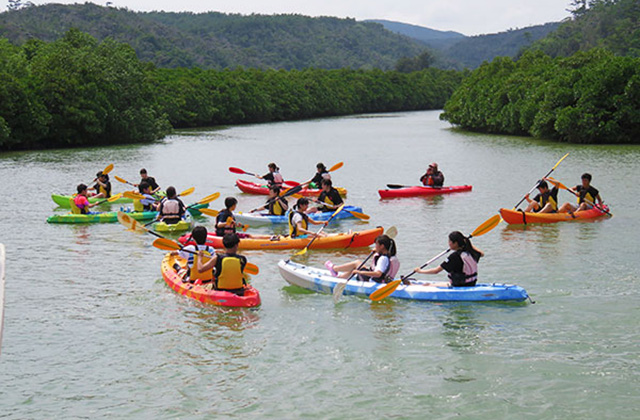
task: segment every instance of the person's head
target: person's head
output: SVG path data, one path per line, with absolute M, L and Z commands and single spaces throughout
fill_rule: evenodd
M 542 193 L 546 192 L 549 188 L 547 182 L 544 180 L 540 180 L 542 181 L 539 181 L 537 186 L 538 190 Z
M 317 171 L 318 173 L 322 173 L 327 172 L 327 170 L 324 164 L 320 162 L 316 165 Z
M 453 231 L 448 235 L 449 243 L 449 248 L 454 251 L 459 250 L 465 250 L 467 246 L 467 242 L 469 241 L 461 232 L 457 231 Z
M 383 234 L 383 235 L 378 236 L 375 240 L 374 244 L 375 250 L 378 254 L 382 254 L 387 255 L 391 257 L 396 255 L 396 248 L 395 241 L 387 235 Z
M 101 171 L 100 171 L 96 174 L 96 178 L 97 178 L 102 182 L 107 182 L 109 179 L 108 174 L 105 174 Z
M 232 211 L 235 209 L 235 205 L 236 206 L 238 201 L 237 200 L 235 197 L 227 197 L 225 200 L 225 208 Z
M 150 193 L 150 185 L 146 182 L 142 182 L 138 185 L 139 191 L 139 192 L 145 194 L 145 193 L 148 194 Z
M 326 192 L 330 191 L 332 187 L 332 181 L 329 179 L 323 179 L 321 182 L 322 189 Z
M 144 168 L 143 167 L 140 171 L 140 175 L 142 179 L 146 179 L 148 175 L 147 174 L 147 170 Z
M 86 195 L 88 187 L 84 184 L 79 184 L 77 187 L 77 193 L 80 195 Z
M 591 174 L 587 173 L 583 173 L 581 177 L 582 185 L 586 188 L 590 186 L 590 181 L 591 183 L 592 178 Z
M 431 172 L 431 173 L 439 171 L 438 170 L 438 164 L 435 162 L 434 162 L 430 164 L 427 170 L 427 172 Z
M 176 191 L 175 187 L 171 186 L 166 189 L 166 196 L 168 199 L 172 199 L 176 198 Z
M 196 244 L 201 245 L 205 245 L 208 233 L 207 228 L 199 225 L 194 228 L 191 234 L 191 236 L 196 243 Z
M 233 233 L 230 233 L 223 236 L 222 242 L 227 252 L 231 253 L 235 253 L 237 251 L 240 240 L 237 234 Z
M 275 172 L 279 170 L 279 169 L 276 164 L 272 162 L 268 164 L 268 168 L 270 172 Z
M 295 205 L 295 209 L 304 212 L 308 208 L 309 202 L 308 198 L 304 197 L 302 197 L 298 199 Z
M 279 196 L 279 195 L 281 191 L 280 187 L 275 185 L 273 185 L 269 187 L 269 197 L 271 197 L 271 198 Z

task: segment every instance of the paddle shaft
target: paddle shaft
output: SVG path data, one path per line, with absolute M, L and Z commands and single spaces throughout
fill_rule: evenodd
M 556 163 L 546 175 L 542 177 L 542 179 L 547 178 L 556 168 L 568 155 L 570 153 L 567 153 Z M 518 207 L 526 198 L 529 195 L 537 188 L 538 184 L 537 182 L 536 185 L 518 202 L 514 207 L 514 209 Z
M 305 252 L 301 252 L 304 254 L 309 248 L 319 235 L 334 217 L 341 211 L 344 206 L 344 205 L 345 204 L 341 205 L 339 209 L 333 213 L 330 217 L 323 225 L 303 250 Z
M 270 198 L 267 201 L 264 205 L 254 209 L 250 210 L 250 212 L 253 212 L 266 207 L 272 203 L 279 198 L 284 198 L 293 195 L 302 190 L 302 185 L 298 185 L 298 186 L 292 188 L 287 191 L 280 196 Z

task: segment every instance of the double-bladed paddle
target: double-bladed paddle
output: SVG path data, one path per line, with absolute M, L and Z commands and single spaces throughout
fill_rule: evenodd
M 269 205 L 270 204 L 279 198 L 283 198 L 294 195 L 295 194 L 299 192 L 303 189 L 303 186 L 304 185 L 300 184 L 292 188 L 285 190 L 282 195 L 268 199 L 267 202 L 263 205 L 257 208 L 253 209 L 249 211 L 250 213 Z
M 256 177 L 256 178 L 260 178 L 260 176 L 258 174 L 250 172 L 244 171 L 243 169 L 235 167 L 229 167 L 228 170 L 233 173 L 238 174 L 244 174 Z
M 542 179 L 547 178 L 559 165 L 569 154 L 570 153 L 567 153 L 556 163 L 546 175 L 541 178 Z M 537 181 L 535 186 L 526 194 L 523 197 L 513 208 L 515 209 L 525 200 L 527 195 L 531 194 L 537 187 L 538 186 L 538 182 Z
M 118 181 L 122 183 L 130 185 L 135 187 L 136 185 L 128 181 L 123 178 L 116 175 L 116 176 L 113 177 Z
M 350 213 L 355 217 L 361 220 L 369 220 L 370 216 L 366 214 L 359 212 L 348 210 L 349 209 L 344 209 L 344 211 L 346 211 Z M 337 208 L 339 205 L 330 204 L 311 198 L 307 197 L 309 200 L 322 205 L 329 207 Z M 295 198 L 298 198 L 305 197 L 299 194 L 293 194 L 292 196 Z
M 305 254 L 311 245 L 323 230 L 334 217 L 344 208 L 344 204 L 342 204 L 330 217 L 323 225 L 318 231 L 307 245 L 302 250 L 295 253 L 296 256 L 303 255 Z
M 109 164 L 101 171 L 103 175 L 107 175 L 108 174 L 113 170 L 114 166 L 114 164 Z M 94 182 L 97 178 L 94 178 L 93 181 L 92 181 L 88 183 Z
M 386 184 L 387 188 L 392 189 L 411 188 L 416 187 L 414 186 L 403 185 L 397 184 Z M 443 187 L 425 186 L 419 186 L 425 188 L 429 188 L 438 189 Z
M 389 296 L 395 291 L 402 281 L 416 273 L 413 270 L 411 273 L 405 276 L 401 276 L 400 280 L 395 280 L 373 292 L 369 297 L 373 301 L 379 301 Z M 487 233 L 496 227 L 500 222 L 502 218 L 498 215 L 494 215 L 477 227 L 468 238 L 481 236 Z M 447 249 L 442 252 L 425 263 L 420 268 L 424 268 L 441 257 L 448 253 L 451 249 Z

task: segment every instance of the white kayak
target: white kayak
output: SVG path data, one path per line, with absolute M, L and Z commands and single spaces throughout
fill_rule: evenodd
M 260 213 L 247 213 L 237 212 L 233 214 L 238 222 L 254 227 L 266 226 L 274 224 L 288 224 L 288 213 L 281 216 L 277 216 Z M 355 218 L 350 211 L 362 213 L 362 208 L 354 206 L 345 206 L 343 210 L 336 215 L 333 219 Z M 325 221 L 329 219 L 334 212 L 317 212 L 308 214 L 311 219 L 317 221 Z

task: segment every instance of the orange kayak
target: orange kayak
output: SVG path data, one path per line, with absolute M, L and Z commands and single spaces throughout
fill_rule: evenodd
M 164 256 L 161 266 L 162 275 L 169 287 L 178 293 L 186 296 L 206 304 L 228 307 L 255 307 L 261 305 L 261 300 L 258 290 L 249 285 L 245 287 L 244 296 L 240 296 L 230 292 L 215 290 L 210 290 L 198 285 L 183 281 L 174 268 L 175 263 L 185 268 L 186 261 L 178 256 L 173 256 L 169 253 Z
M 376 237 L 382 234 L 384 229 L 381 226 L 373 229 L 348 233 L 344 233 L 334 234 L 318 238 L 314 241 L 310 248 L 311 249 L 353 248 L 370 246 L 374 242 Z M 310 241 L 312 237 L 300 238 L 281 237 L 279 240 L 257 239 L 250 239 L 248 238 L 240 239 L 239 249 L 246 250 L 274 250 L 303 249 Z M 223 248 L 222 241 L 222 237 L 210 235 L 207 238 L 206 244 L 218 249 Z M 186 245 L 194 242 L 186 242 L 190 239 L 190 235 L 184 235 L 179 240 L 182 244 Z
M 509 224 L 549 223 L 564 222 L 568 221 L 592 219 L 606 215 L 609 210 L 607 206 L 604 206 L 604 211 L 595 207 L 591 209 L 573 213 L 573 215 L 569 213 L 532 213 L 503 208 L 499 210 L 503 220 Z

